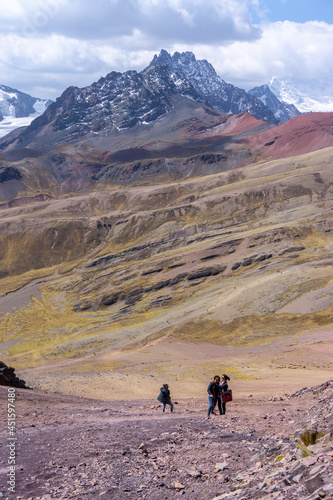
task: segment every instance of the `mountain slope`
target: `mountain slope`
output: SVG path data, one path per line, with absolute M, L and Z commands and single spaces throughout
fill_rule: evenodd
M 238 115 L 222 116 L 215 114 L 201 103 L 179 96 L 170 96 L 170 102 L 173 106 L 170 112 L 151 125 L 140 125 L 109 135 L 85 135 L 82 140 L 66 144 L 55 144 L 46 151 L 24 147 L 8 149 L 0 154 L 0 201 L 7 206 L 19 205 L 36 200 L 92 189 L 100 189 L 104 187 L 143 185 L 156 185 L 161 182 L 177 182 L 186 178 L 210 175 L 245 167 L 265 158 L 280 158 L 306 153 L 333 146 L 333 114 L 322 113 L 300 115 L 278 126 L 257 120 L 247 112 Z M 49 128 L 38 139 L 46 141 Z
M 262 157 L 267 158 L 288 157 L 311 152 L 333 146 L 333 113 L 308 113 L 299 115 L 288 121 L 272 129 L 263 132 L 251 137 L 244 138 L 241 142 L 248 145 L 252 149 L 258 148 Z
M 296 342 L 301 333 L 332 327 L 332 272 L 332 148 L 297 157 L 248 163 L 240 167 L 206 175 L 184 176 L 173 181 L 161 176 L 159 183 L 97 186 L 84 192 L 53 198 L 27 200 L 24 206 L 1 206 L 1 247 L 0 276 L 1 296 L 0 339 L 14 365 L 44 364 L 48 359 L 59 362 L 65 357 L 69 367 L 89 354 L 110 355 L 114 351 L 169 335 L 172 342 L 214 344 L 242 348 L 297 335 L 288 344 Z M 243 370 L 235 360 L 234 369 Z M 122 359 L 128 361 L 126 351 Z M 171 365 L 179 373 L 181 368 Z

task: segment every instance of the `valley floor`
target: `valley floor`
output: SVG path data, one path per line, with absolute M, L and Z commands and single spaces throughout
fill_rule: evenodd
M 119 399 L 123 400 L 156 398 L 162 383 L 168 383 L 173 396 L 177 398 L 195 397 L 200 398 L 205 394 L 210 378 L 217 374 L 227 373 L 231 378 L 231 387 L 241 396 L 274 394 L 280 396 L 305 386 L 317 385 L 331 378 L 333 371 L 333 337 L 331 329 L 323 328 L 315 331 L 293 335 L 286 335 L 268 342 L 245 347 L 212 345 L 207 343 L 194 343 L 182 341 L 169 335 L 152 341 L 146 345 L 129 350 L 108 351 L 78 358 L 50 361 L 38 367 L 17 370 L 18 376 L 26 381 L 32 388 L 104 400 Z

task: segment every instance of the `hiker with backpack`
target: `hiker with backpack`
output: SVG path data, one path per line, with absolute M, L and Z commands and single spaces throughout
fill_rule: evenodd
M 163 386 L 160 390 L 160 393 L 158 397 L 157 396 L 157 400 L 161 402 L 163 406 L 162 409 L 162 411 L 164 414 L 166 405 L 170 405 L 170 411 L 173 412 L 173 406 L 174 406 L 171 400 L 170 392 L 168 384 L 163 384 Z

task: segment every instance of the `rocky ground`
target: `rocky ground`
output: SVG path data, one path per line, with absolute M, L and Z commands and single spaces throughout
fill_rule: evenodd
M 156 400 L 128 401 L 103 401 L 15 388 L 16 439 L 15 446 L 15 494 L 7 490 L 9 448 L 4 447 L 1 454 L 0 474 L 1 478 L 0 497 L 21 500 L 76 499 L 88 500 L 97 498 L 114 499 L 155 500 L 182 497 L 186 499 L 278 499 L 333 499 L 333 428 L 331 419 L 333 407 L 333 380 L 314 388 L 306 388 L 289 395 L 281 396 L 236 397 L 227 407 L 227 415 L 206 419 L 207 402 L 203 399 L 176 400 L 175 412 L 162 414 L 161 407 Z M 1 407 L 1 436 L 6 444 L 10 438 L 7 426 L 8 387 L 0 387 Z

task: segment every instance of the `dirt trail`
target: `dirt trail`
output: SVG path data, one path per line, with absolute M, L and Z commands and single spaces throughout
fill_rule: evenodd
M 282 444 L 295 454 L 297 449 L 295 437 L 309 420 L 309 411 L 318 405 L 318 391 L 308 390 L 295 398 L 266 396 L 237 398 L 227 405 L 227 414 L 206 419 L 207 403 L 205 399 L 191 399 L 175 401 L 175 412 L 162 414 L 160 405 L 156 400 L 128 401 L 101 401 L 70 396 L 16 389 L 16 490 L 14 495 L 5 489 L 8 467 L 5 446 L 1 454 L 0 474 L 1 480 L 0 497 L 17 500 L 62 499 L 91 500 L 100 498 L 113 499 L 153 500 L 172 499 L 181 496 L 186 499 L 209 499 L 235 491 L 242 492 L 232 498 L 253 498 L 241 495 L 248 490 L 236 489 L 251 467 L 259 474 L 279 473 L 282 464 L 278 460 Z M 326 401 L 326 407 L 316 419 L 318 427 L 327 427 L 327 401 L 332 402 L 330 387 L 319 392 L 321 402 Z M 306 499 L 310 493 L 304 487 L 301 492 L 299 482 L 297 497 L 290 486 L 290 494 L 280 498 Z M 1 435 L 3 442 L 7 441 L 6 411 L 1 411 Z M 8 388 L 0 387 L 0 400 L 2 409 L 6 409 Z M 279 485 L 281 493 L 286 486 L 281 479 Z M 254 472 L 251 485 L 256 484 Z M 288 461 L 282 466 L 289 468 Z

